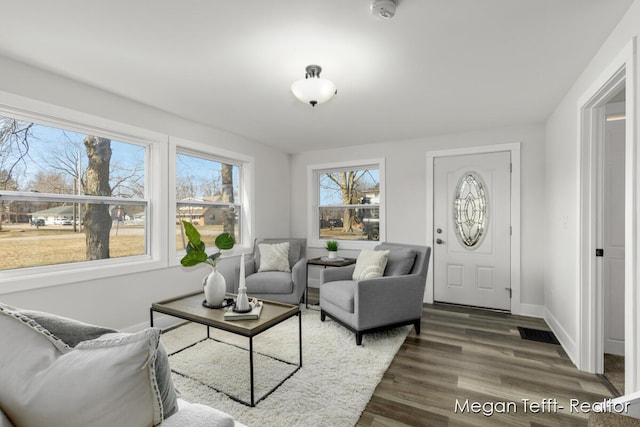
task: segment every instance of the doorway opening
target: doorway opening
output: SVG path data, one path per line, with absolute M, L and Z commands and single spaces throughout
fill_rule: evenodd
M 636 326 L 636 308 L 638 293 L 636 284 L 637 268 L 636 262 L 637 228 L 635 220 L 638 210 L 636 206 L 637 197 L 636 172 L 637 166 L 634 122 L 635 112 L 635 39 L 633 39 L 578 101 L 580 154 L 579 162 L 580 196 L 578 316 L 576 345 L 577 353 L 576 363 L 579 369 L 599 374 L 604 374 L 605 351 L 610 354 L 609 345 L 613 340 L 618 346 L 618 352 L 624 354 L 624 384 L 619 392 L 624 394 L 637 390 L 639 369 L 635 364 L 639 355 L 636 349 L 640 334 Z M 624 169 L 607 164 L 613 145 L 607 141 L 607 111 L 615 104 L 623 106 L 627 120 L 623 123 L 624 134 L 616 146 L 618 151 L 616 161 L 624 163 Z M 617 174 L 617 184 L 611 184 L 611 177 L 605 176 L 612 171 Z M 610 206 L 611 198 L 617 201 L 616 207 Z M 607 255 L 613 258 L 606 260 Z
M 625 209 L 625 129 L 626 119 L 625 110 L 626 90 L 624 86 L 615 96 L 604 105 L 604 120 L 598 172 L 597 201 L 597 228 L 596 245 L 602 250 L 596 262 L 597 279 L 602 290 L 602 299 L 603 362 L 603 373 L 609 384 L 613 386 L 619 395 L 624 394 L 624 359 L 625 309 L 624 305 L 625 281 L 624 275 L 625 267 L 625 225 L 624 221 Z

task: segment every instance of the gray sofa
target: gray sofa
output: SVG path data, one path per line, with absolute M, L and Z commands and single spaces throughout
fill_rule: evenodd
M 306 273 L 306 238 L 260 238 L 255 240 L 252 257 L 245 261 L 245 273 L 247 293 L 250 297 L 254 297 L 297 305 L 301 301 L 305 291 L 307 278 Z M 259 244 L 264 243 L 269 244 L 289 242 L 289 267 L 292 272 L 274 271 L 267 271 L 259 272 L 260 266 L 260 257 Z M 236 273 L 239 275 L 239 266 Z
M 159 341 L 160 330 L 152 327 L 136 333 L 122 333 L 109 329 L 42 312 L 20 309 L 0 303 L 0 328 L 4 342 L 0 349 L 0 427 L 18 427 L 24 425 L 46 425 L 52 427 L 132 425 L 138 426 L 160 425 L 164 427 L 195 426 L 238 427 L 243 426 L 226 413 L 204 405 L 190 403 L 178 398 L 172 382 L 167 354 Z
M 377 331 L 382 329 L 408 325 L 414 325 L 417 334 L 419 334 L 425 288 L 431 248 L 424 246 L 389 243 L 383 243 L 375 247 L 375 250 L 390 250 L 383 277 L 361 280 L 352 280 L 355 265 L 321 270 L 320 303 L 322 322 L 328 316 L 354 332 L 356 336 L 356 344 L 361 346 L 363 334 Z

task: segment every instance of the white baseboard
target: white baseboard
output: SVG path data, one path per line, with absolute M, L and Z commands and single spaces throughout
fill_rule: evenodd
M 531 304 L 520 304 L 520 313 L 512 313 L 518 315 L 530 317 L 540 318 L 544 318 L 544 313 L 545 309 L 544 306 Z
M 545 308 L 544 313 L 544 319 L 547 323 L 553 332 L 563 348 L 573 363 L 576 367 L 578 366 L 577 359 L 578 352 L 577 350 L 576 343 L 564 329 L 554 316 Z

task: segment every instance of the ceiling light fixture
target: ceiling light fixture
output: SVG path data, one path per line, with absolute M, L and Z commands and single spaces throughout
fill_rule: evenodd
M 296 97 L 302 102 L 311 104 L 314 108 L 316 104 L 321 104 L 331 99 L 337 92 L 335 84 L 329 80 L 320 78 L 321 67 L 317 65 L 310 65 L 306 67 L 305 78 L 294 82 L 291 86 L 291 90 Z
M 386 20 L 391 19 L 395 14 L 396 9 L 397 5 L 397 0 L 373 0 L 371 7 L 372 14 L 377 17 Z

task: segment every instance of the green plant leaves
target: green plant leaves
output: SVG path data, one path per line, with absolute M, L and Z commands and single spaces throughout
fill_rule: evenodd
M 200 234 L 194 226 L 189 222 L 183 220 L 183 224 L 185 231 L 185 233 L 190 243 L 192 243 L 195 247 L 199 247 L 202 242 L 201 241 Z M 204 252 L 204 245 L 203 243 L 202 248 Z
M 215 245 L 218 249 L 218 252 L 212 255 L 208 256 L 205 250 L 205 244 L 201 239 L 200 233 L 197 230 L 190 222 L 183 221 L 183 224 L 186 236 L 188 237 L 189 241 L 186 247 L 186 254 L 180 261 L 183 266 L 187 267 L 196 265 L 203 262 L 207 262 L 215 267 L 216 261 L 221 255 L 221 250 L 225 250 L 232 249 L 235 243 L 233 236 L 229 233 L 223 233 L 217 236 L 215 240 Z
M 187 267 L 194 266 L 202 262 L 206 262 L 207 258 L 206 253 L 198 251 L 191 251 L 184 256 L 180 261 L 183 266 Z
M 205 246 L 204 242 L 200 241 L 198 245 L 196 245 L 191 241 L 189 241 L 186 248 L 186 252 L 189 253 L 193 251 L 198 252 L 205 252 Z
M 233 236 L 232 237 L 230 233 L 223 233 L 219 235 L 218 235 L 215 241 L 215 245 L 221 250 L 227 250 L 233 248 L 233 247 L 235 243 Z
M 336 241 L 331 241 L 331 240 L 326 242 L 326 249 L 329 251 L 337 251 L 338 249 L 338 242 Z

